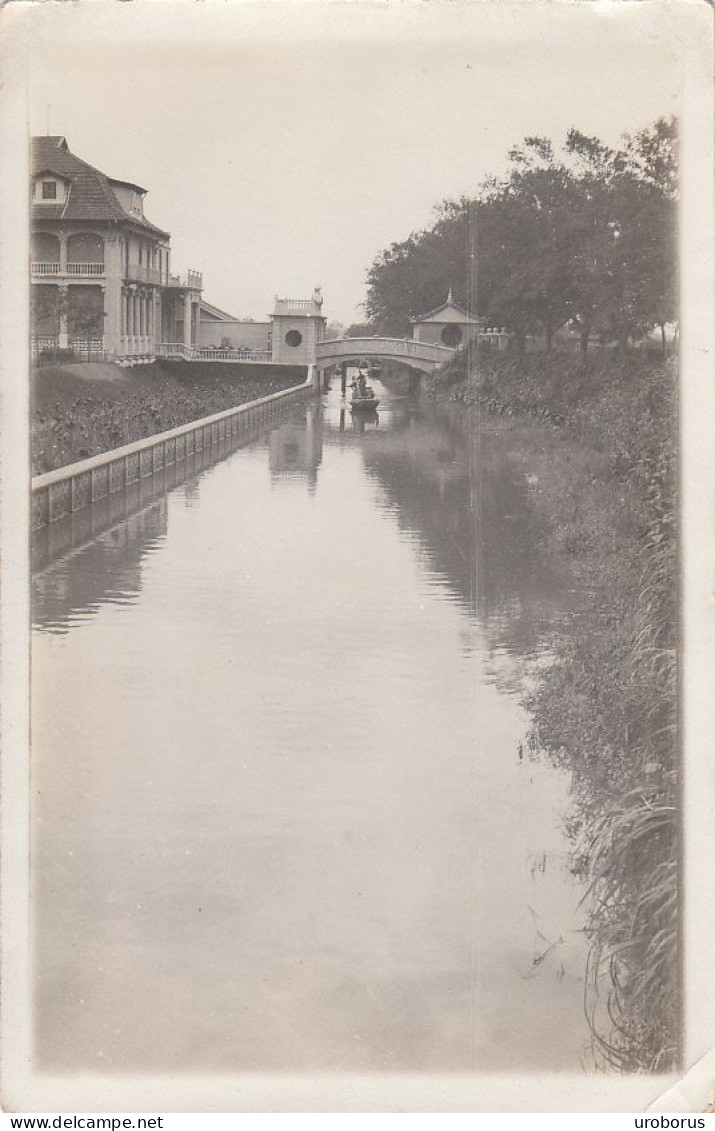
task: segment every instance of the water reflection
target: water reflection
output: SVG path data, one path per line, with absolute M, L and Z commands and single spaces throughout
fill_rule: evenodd
M 32 612 L 35 626 L 49 632 L 66 631 L 97 611 L 105 603 L 124 604 L 135 600 L 141 590 L 143 558 L 161 545 L 167 533 L 167 501 L 164 497 L 105 532 L 93 541 L 64 557 L 59 568 L 48 567 L 34 578 Z
M 317 484 L 318 472 L 322 457 L 322 422 L 319 406 L 306 406 L 298 418 L 282 424 L 270 432 L 268 439 L 269 462 L 271 477 L 275 482 L 284 479 L 305 479 L 310 490 L 314 490 Z
M 552 767 L 521 762 L 516 752 L 528 725 L 503 658 L 534 647 L 560 597 L 547 568 L 537 561 L 540 532 L 520 463 L 504 437 L 484 434 L 476 445 L 455 417 L 382 392 L 379 421 L 350 428 L 339 393 L 296 411 L 291 418 L 38 573 L 34 589 L 33 872 L 38 1061 L 46 1068 L 100 1071 L 293 1070 L 350 1071 L 577 1070 L 586 1034 L 582 1018 L 583 940 L 560 818 L 569 785 Z

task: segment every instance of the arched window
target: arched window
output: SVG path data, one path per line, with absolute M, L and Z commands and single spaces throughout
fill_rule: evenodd
M 50 233 L 40 232 L 32 233 L 31 244 L 31 254 L 33 263 L 50 263 L 59 264 L 60 256 L 60 242 L 57 236 Z
M 462 341 L 462 332 L 459 326 L 455 324 L 449 324 L 444 327 L 441 333 L 441 339 L 443 344 L 451 348 L 456 348 Z
M 299 346 L 302 342 L 302 335 L 298 330 L 292 329 L 287 332 L 285 336 L 285 341 L 288 346 L 295 347 Z
M 68 263 L 83 263 L 104 264 L 104 242 L 101 236 L 95 233 L 79 233 L 69 237 L 67 243 L 67 257 Z

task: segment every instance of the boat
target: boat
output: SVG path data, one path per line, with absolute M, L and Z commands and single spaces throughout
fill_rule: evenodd
M 377 408 L 379 404 L 379 400 L 375 395 L 372 386 L 367 384 L 367 374 L 364 369 L 360 368 L 358 378 L 351 383 L 352 395 L 350 406 L 351 411 L 374 412 Z
M 375 397 L 373 393 L 369 393 L 364 395 L 354 395 L 351 401 L 350 406 L 351 411 L 370 412 L 375 412 L 379 404 L 379 398 Z

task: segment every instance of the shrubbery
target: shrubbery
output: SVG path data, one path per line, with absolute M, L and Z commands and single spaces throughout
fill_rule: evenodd
M 104 366 L 100 376 L 93 377 L 89 366 L 43 366 L 33 374 L 32 439 L 33 474 L 40 474 L 178 426 L 300 383 L 305 379 L 305 368 L 230 365 L 219 363 L 169 363 L 142 366 L 133 371 Z

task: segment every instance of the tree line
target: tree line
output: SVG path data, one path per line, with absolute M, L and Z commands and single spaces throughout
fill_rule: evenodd
M 676 119 L 661 119 L 634 135 L 625 135 L 617 149 L 571 128 L 560 151 L 545 137 L 528 137 L 510 152 L 505 175 L 487 179 L 476 197 L 442 201 L 432 226 L 386 248 L 377 256 L 368 271 L 365 328 L 369 332 L 399 336 L 410 335 L 410 319 L 443 303 L 450 288 L 456 300 L 491 325 L 503 326 L 513 334 L 517 349 L 523 352 L 528 335 L 542 334 L 549 349 L 556 332 L 567 324 L 577 330 L 584 353 L 591 340 L 616 341 L 623 352 L 632 337 L 660 328 L 664 345 L 666 325 L 677 318 L 677 225 L 678 155 Z

